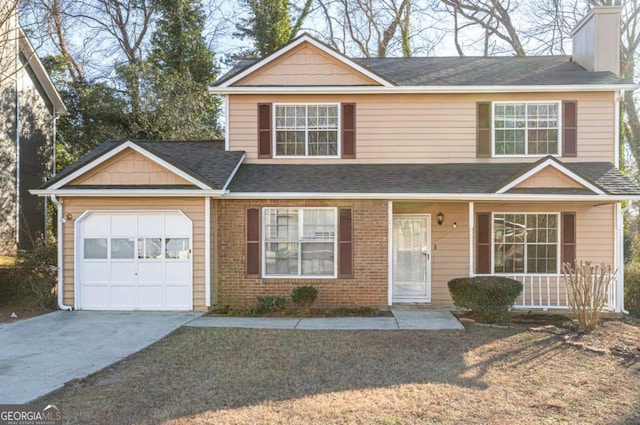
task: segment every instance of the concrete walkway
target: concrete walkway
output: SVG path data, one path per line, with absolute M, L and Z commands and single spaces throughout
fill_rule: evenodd
M 90 375 L 152 344 L 203 313 L 183 313 L 58 311 L 37 317 L 3 325 L 0 329 L 0 404 L 20 404 L 29 402 L 62 386 L 68 381 Z
M 464 326 L 447 310 L 397 309 L 393 308 L 392 312 L 394 317 L 354 317 L 332 318 L 261 318 L 239 317 L 202 317 L 190 322 L 185 326 L 202 327 L 235 328 L 272 329 L 319 330 L 447 330 L 464 330 Z

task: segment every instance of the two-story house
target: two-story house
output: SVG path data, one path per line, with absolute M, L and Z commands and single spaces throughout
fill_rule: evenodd
M 42 184 L 53 172 L 54 143 L 56 128 L 56 117 L 66 114 L 67 110 L 41 62 L 14 14 L 0 28 L 0 109 L 2 113 L 3 123 L 0 133 L 0 255 L 13 255 L 19 250 L 30 250 L 36 237 L 45 233 L 47 220 L 46 213 L 46 200 L 30 194 L 29 190 Z
M 258 295 L 288 295 L 296 285 L 313 285 L 319 290 L 319 306 L 353 305 L 384 306 L 399 303 L 450 304 L 447 282 L 456 277 L 490 274 L 514 277 L 525 284 L 516 308 L 565 308 L 567 296 L 560 263 L 580 259 L 611 264 L 618 272 L 609 289 L 608 309 L 622 310 L 622 203 L 640 199 L 640 188 L 619 171 L 619 142 L 620 94 L 637 86 L 619 77 L 620 7 L 596 7 L 574 31 L 574 56 L 468 58 L 349 58 L 305 34 L 265 58 L 242 61 L 211 88 L 211 93 L 225 95 L 226 140 L 215 142 L 108 141 L 35 192 L 52 198 L 59 208 L 61 308 L 205 310 L 215 305 L 249 306 Z

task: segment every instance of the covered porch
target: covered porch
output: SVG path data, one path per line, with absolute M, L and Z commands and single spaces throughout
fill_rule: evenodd
M 556 200 L 511 199 L 505 200 L 389 200 L 388 205 L 389 305 L 414 304 L 442 304 L 452 303 L 446 283 L 453 278 L 489 275 L 505 276 L 523 282 L 523 292 L 514 305 L 514 309 L 568 309 L 568 292 L 562 272 L 562 263 L 582 260 L 611 265 L 615 275 L 608 289 L 606 309 L 619 312 L 623 307 L 623 224 L 621 203 L 616 201 L 584 200 L 569 202 L 559 196 Z

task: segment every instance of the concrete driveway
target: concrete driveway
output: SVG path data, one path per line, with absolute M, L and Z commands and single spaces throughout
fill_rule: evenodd
M 29 402 L 62 386 L 68 381 L 86 376 L 102 369 L 148 346 L 201 315 L 201 313 L 120 312 L 58 311 L 41 316 L 9 324 L 0 324 L 0 404 L 20 404 Z

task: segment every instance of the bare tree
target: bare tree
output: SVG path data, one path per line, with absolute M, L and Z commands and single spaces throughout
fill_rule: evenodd
M 319 9 L 323 16 L 329 33 L 324 37 L 328 43 L 338 50 L 358 56 L 373 57 L 386 57 L 392 50 L 397 51 L 405 56 L 412 56 L 410 16 L 415 6 L 413 0 L 321 0 Z M 350 51 L 350 46 L 354 46 L 354 51 Z
M 454 18 L 454 36 L 458 52 L 462 54 L 462 48 L 459 42 L 459 32 L 464 28 L 479 27 L 482 31 L 483 54 L 487 56 L 496 53 L 494 40 L 497 39 L 506 43 L 517 56 L 525 56 L 526 52 L 515 26 L 511 18 L 511 14 L 518 6 L 516 2 L 495 0 L 440 0 Z M 460 16 L 466 21 L 460 21 Z

